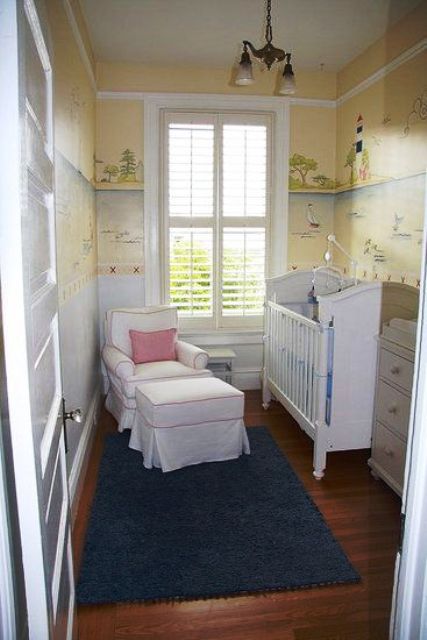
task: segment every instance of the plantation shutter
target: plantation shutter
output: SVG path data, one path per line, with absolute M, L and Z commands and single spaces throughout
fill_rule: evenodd
M 269 206 L 270 136 L 271 123 L 269 116 L 248 114 L 172 113 L 168 111 L 165 115 L 164 192 L 164 234 L 168 268 L 165 274 L 165 288 L 170 303 L 178 307 L 181 326 L 196 327 L 261 326 L 263 312 L 265 269 L 267 253 L 267 226 Z

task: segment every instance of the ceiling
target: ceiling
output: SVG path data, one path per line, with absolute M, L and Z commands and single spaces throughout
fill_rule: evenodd
M 186 66 L 220 68 L 229 67 L 239 56 L 242 39 L 250 40 L 257 48 L 264 44 L 265 0 L 80 0 L 86 20 L 97 61 L 137 62 L 155 66 Z M 393 24 L 418 4 L 419 0 L 272 0 L 273 45 L 293 52 L 294 67 L 316 69 L 322 64 L 325 71 L 337 71 L 377 39 Z

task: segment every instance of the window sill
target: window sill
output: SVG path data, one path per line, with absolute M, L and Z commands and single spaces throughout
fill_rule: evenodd
M 232 346 L 245 345 L 258 345 L 263 343 L 263 328 L 253 328 L 243 329 L 231 328 L 211 329 L 203 328 L 201 329 L 179 329 L 179 338 L 196 344 L 200 346 L 223 346 L 228 345 Z
M 217 329 L 211 328 L 187 328 L 179 329 L 179 334 L 182 335 L 218 335 L 227 334 L 250 335 L 263 333 L 263 327 L 255 328 L 235 328 L 231 327 L 229 328 L 221 328 Z

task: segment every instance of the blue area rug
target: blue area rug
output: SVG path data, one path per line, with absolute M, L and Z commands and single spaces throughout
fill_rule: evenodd
M 107 438 L 101 463 L 96 494 L 89 523 L 82 567 L 77 589 L 77 600 L 79 604 L 185 599 L 304 588 L 331 584 L 356 582 L 360 579 L 305 489 L 265 427 L 248 428 L 252 454 L 232 461 L 202 464 L 164 474 L 159 470 L 144 470 L 141 454 L 128 448 L 128 434 L 116 434 Z

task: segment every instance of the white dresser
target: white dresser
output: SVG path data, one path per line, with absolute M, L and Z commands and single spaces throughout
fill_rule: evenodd
M 367 460 L 374 476 L 382 478 L 395 492 L 401 495 L 403 486 L 408 428 L 410 413 L 413 374 L 416 324 L 408 321 L 392 320 L 383 327 L 383 332 L 379 339 L 379 356 L 376 391 L 376 400 L 371 458 Z

